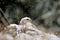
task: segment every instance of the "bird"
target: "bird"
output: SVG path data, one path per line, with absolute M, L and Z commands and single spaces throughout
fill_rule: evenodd
M 28 17 L 25 17 L 21 19 L 19 24 L 24 26 L 23 27 L 27 33 L 28 30 L 32 31 L 36 31 L 37 32 L 38 31 L 37 27 L 33 24 L 32 23 L 32 19 Z
M 25 31 L 22 33 L 29 35 L 31 39 L 32 36 L 32 39 L 31 40 L 33 39 L 36 40 L 34 39 L 38 40 L 39 39 L 40 40 L 40 36 L 44 36 L 40 34 L 42 34 L 42 31 L 38 30 L 36 26 L 32 23 L 32 19 L 28 17 L 25 17 L 21 19 L 19 25 L 24 25 L 22 27 L 24 28 L 21 30 Z M 21 33 L 20 32 L 20 34 L 21 34 Z M 26 35 L 25 34 L 25 36 L 26 36 Z M 36 38 L 35 39 L 35 37 L 36 37 Z M 27 38 L 26 37 L 26 39 L 27 39 Z
M 26 34 L 30 36 L 30 39 L 32 36 L 32 39 L 30 40 L 60 40 L 60 37 L 59 39 L 56 35 L 44 32 L 38 29 L 37 26 L 36 26 L 32 23 L 32 19 L 28 17 L 25 17 L 21 19 L 19 24 L 24 26 L 21 27 L 24 27 L 24 30 L 22 30 L 26 32 L 24 34 Z M 26 36 L 27 35 L 25 35 L 25 36 Z M 27 38 L 26 37 L 26 39 L 27 39 Z
M 18 36 L 19 33 L 23 33 L 22 29 L 23 30 L 24 29 L 23 25 L 11 24 L 10 24 L 8 28 L 10 27 L 11 28 L 15 28 L 16 29 L 16 33 Z

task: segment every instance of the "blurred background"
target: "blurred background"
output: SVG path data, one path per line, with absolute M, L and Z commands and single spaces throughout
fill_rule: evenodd
M 43 31 L 48 32 L 56 32 L 56 31 L 60 32 L 60 0 L 0 0 L 0 26 L 1 30 L 0 28 L 1 31 L 3 28 L 2 29 L 3 25 L 5 26 L 12 23 L 19 24 L 19 21 L 22 19 L 20 18 L 26 17 L 26 16 L 31 18 L 33 21 L 33 22 L 37 27 L 38 28 Z

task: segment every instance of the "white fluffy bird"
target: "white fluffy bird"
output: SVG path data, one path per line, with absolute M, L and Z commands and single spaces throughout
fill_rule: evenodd
M 21 19 L 20 24 L 21 25 L 23 25 L 25 33 L 26 34 L 30 35 L 30 39 L 32 35 L 32 39 L 30 40 L 60 40 L 60 37 L 59 39 L 56 35 L 52 34 L 49 34 L 44 32 L 37 29 L 35 25 L 30 22 L 32 22 L 31 18 L 27 17 L 25 17 Z
M 11 27 L 15 27 L 16 29 L 16 33 L 19 34 L 17 33 L 22 32 L 23 27 L 24 29 L 23 25 L 12 24 L 8 25 Z

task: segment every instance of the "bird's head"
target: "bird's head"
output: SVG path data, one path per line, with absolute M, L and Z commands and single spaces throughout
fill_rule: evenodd
M 25 17 L 21 19 L 20 24 L 22 24 L 22 25 L 27 23 L 28 22 L 32 22 L 31 18 L 27 17 Z

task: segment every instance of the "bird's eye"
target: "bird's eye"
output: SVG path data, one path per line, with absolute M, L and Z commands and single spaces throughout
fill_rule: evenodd
M 25 19 L 28 20 L 30 19 Z

